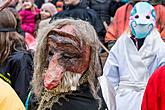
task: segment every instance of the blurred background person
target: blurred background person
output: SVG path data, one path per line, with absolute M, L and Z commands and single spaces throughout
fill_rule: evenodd
M 130 13 L 134 5 L 138 2 L 143 1 L 144 0 L 132 0 L 130 1 L 126 4 L 117 9 L 117 10 L 115 14 L 114 18 L 112 22 L 108 27 L 105 38 L 105 42 L 108 42 L 109 44 L 109 49 L 113 46 L 115 42 L 124 31 L 128 28 L 129 20 Z M 150 4 L 154 6 L 156 13 L 157 18 L 156 21 L 156 26 L 161 35 L 161 36 L 164 41 L 165 37 L 165 17 L 164 15 L 165 11 L 165 7 L 162 5 L 161 4 L 159 0 L 146 0 L 144 1 L 148 1 Z
M 106 25 L 107 27 L 107 24 L 108 26 L 111 20 L 111 10 L 110 6 L 111 0 L 88 0 L 89 2 L 89 6 L 90 8 L 95 10 L 98 15 L 101 19 L 103 23 L 107 23 L 105 24 L 103 25 Z
M 100 18 L 101 18 L 104 23 L 106 23 L 106 25 L 109 25 L 111 21 L 111 17 L 113 17 L 117 9 L 118 8 L 126 3 L 126 1 L 114 0 L 88 0 L 86 1 L 90 4 L 89 5 L 90 8 L 95 10 Z
M 36 44 L 35 40 L 36 34 L 38 27 L 38 20 L 40 20 L 40 19 L 39 15 L 40 11 L 35 5 L 33 0 L 22 0 L 22 4 L 21 8 L 22 7 L 20 11 L 19 10 L 19 14 L 21 19 L 21 26 L 23 30 L 25 33 L 25 40 L 29 48 L 29 49 L 34 50 L 35 50 L 35 42 Z
M 43 28 L 44 27 L 48 24 L 49 24 L 50 20 L 53 15 L 57 13 L 57 9 L 56 9 L 55 5 L 51 4 L 53 3 L 47 2 L 49 3 L 44 3 L 41 8 L 40 17 L 41 15 L 41 20 L 39 24 L 39 29 Z
M 165 65 L 165 56 L 164 58 L 165 52 L 165 44 L 161 38 L 160 34 L 155 26 L 156 26 L 156 11 L 155 11 L 153 6 L 146 2 L 137 2 L 131 11 L 129 19 L 129 29 L 122 33 L 122 34 L 116 42 L 115 44 L 110 51 L 104 67 L 103 70 L 103 76 L 107 78 L 112 83 L 116 93 L 115 97 L 116 101 L 116 110 L 140 110 L 141 108 L 142 99 L 148 80 L 154 71 L 159 67 Z M 107 90 L 102 90 L 103 92 L 103 96 L 108 93 L 104 92 Z
M 44 3 L 41 8 L 40 14 L 41 16 L 41 20 L 44 20 L 50 18 L 55 14 L 57 13 L 57 9 L 56 9 L 55 5 L 54 5 L 51 3 Z
M 104 41 L 105 33 L 106 31 L 102 21 L 101 20 L 97 14 L 94 10 L 89 8 L 88 4 L 84 4 L 84 1 L 82 0 L 64 0 L 65 8 L 63 11 L 59 12 L 52 17 L 51 21 L 56 20 L 54 19 L 70 18 L 68 17 L 75 19 L 80 19 L 86 21 L 87 21 L 93 26 L 97 33 L 99 39 L 104 45 Z
M 25 33 L 28 33 L 35 37 L 36 36 L 35 34 L 37 26 L 37 15 L 39 15 L 40 11 L 37 7 L 35 7 L 33 0 L 22 0 L 22 8 L 19 12 L 19 14 L 21 18 L 21 26 Z
M 16 19 L 13 14 L 9 9 L 5 9 L 1 11 L 0 12 L 0 17 L 1 15 L 0 24 L 0 78 L 2 79 L 11 85 L 11 86 L 16 92 L 24 104 L 26 98 L 29 91 L 30 82 L 32 78 L 33 66 L 33 62 L 31 53 L 29 53 L 26 49 L 26 45 L 24 39 L 24 37 L 17 33 L 16 29 L 17 23 Z

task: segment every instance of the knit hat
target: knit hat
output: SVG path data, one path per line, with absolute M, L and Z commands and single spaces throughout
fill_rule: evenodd
M 57 13 L 57 9 L 56 9 L 55 5 L 54 5 L 51 3 L 44 3 L 41 8 L 42 9 L 47 10 L 51 15 L 52 16 Z

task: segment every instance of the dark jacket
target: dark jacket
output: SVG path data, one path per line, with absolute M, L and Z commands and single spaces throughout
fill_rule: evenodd
M 84 20 L 89 22 L 95 29 L 98 35 L 100 41 L 104 43 L 104 38 L 106 30 L 105 29 L 103 24 L 101 20 L 98 16 L 96 12 L 92 9 L 88 9 L 90 8 L 86 5 L 80 2 L 78 5 L 74 6 L 66 6 L 64 11 L 60 12 L 56 14 L 52 17 L 51 22 L 56 19 L 67 18 L 71 18 Z
M 27 97 L 29 90 L 29 88 L 30 82 L 32 78 L 33 66 L 33 62 L 31 54 L 30 54 L 26 52 L 21 52 L 21 51 L 19 52 L 13 52 L 6 61 L 2 64 L 0 64 L 0 78 L 1 78 L 12 86 L 12 87 L 16 92 L 22 101 L 24 103 Z
M 65 95 L 65 97 L 61 97 L 58 102 L 54 102 L 54 103 L 51 109 L 53 110 L 106 110 L 107 108 L 107 107 L 104 100 L 103 99 L 101 89 L 99 89 L 98 94 L 102 100 L 101 104 L 101 108 L 99 109 L 98 108 L 99 104 L 98 103 L 91 93 L 90 88 L 89 90 L 89 86 L 88 84 L 84 84 L 84 85 L 79 86 L 78 90 L 72 92 L 71 94 Z M 37 98 L 33 92 L 32 94 L 29 101 L 29 109 L 27 110 L 37 110 L 37 109 L 39 102 L 38 103 Z
M 101 18 L 104 23 L 104 21 L 108 24 L 109 24 L 111 19 L 111 0 L 89 0 L 89 6 L 90 8 L 95 10 L 100 18 Z
M 67 98 L 63 99 L 65 98 L 61 98 L 59 101 L 62 105 L 66 105 L 65 106 L 61 106 L 59 103 L 55 103 L 52 108 L 52 110 L 103 110 L 107 109 L 106 105 L 104 101 L 105 100 L 102 100 L 102 104 L 100 105 L 102 105 L 100 109 L 98 109 L 98 103 L 94 98 L 90 91 L 89 86 L 90 85 L 81 85 L 79 89 L 79 90 L 76 91 L 69 95 L 64 96 Z M 98 92 L 99 96 L 103 99 L 101 91 L 101 88 Z
M 41 7 L 44 2 L 44 0 L 35 0 L 35 4 L 36 4 L 38 8 L 42 8 Z

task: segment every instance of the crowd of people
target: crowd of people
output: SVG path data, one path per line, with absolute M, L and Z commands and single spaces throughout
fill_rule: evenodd
M 0 87 L 0 110 L 87 110 L 165 110 L 165 89 L 164 85 L 165 79 L 165 12 L 164 0 L 0 0 Z M 103 59 L 101 55 L 106 53 L 107 56 Z

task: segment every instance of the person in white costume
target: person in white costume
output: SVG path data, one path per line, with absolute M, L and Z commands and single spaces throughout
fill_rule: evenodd
M 141 110 L 141 104 L 143 95 L 146 85 L 147 82 L 149 78 L 156 68 L 165 64 L 165 44 L 162 40 L 159 33 L 155 27 L 156 16 L 154 8 L 149 3 L 145 2 L 138 2 L 134 7 L 131 12 L 129 25 L 130 29 L 124 32 L 119 38 L 115 44 L 110 51 L 104 67 L 103 70 L 103 74 L 99 79 L 101 86 L 104 98 L 110 110 Z M 106 88 L 110 88 L 114 89 L 112 87 L 108 87 L 108 85 L 110 85 L 112 84 L 115 90 L 113 91 L 112 89 L 109 94 L 108 92 L 109 89 Z M 109 84 L 102 84 L 105 82 L 105 78 Z

